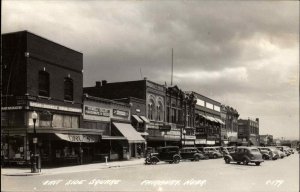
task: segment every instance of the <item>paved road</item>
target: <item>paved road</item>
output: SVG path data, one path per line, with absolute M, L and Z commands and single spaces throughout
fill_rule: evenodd
M 18 176 L 1 176 L 1 191 L 236 191 L 241 192 L 266 191 L 275 192 L 279 191 L 294 192 L 299 191 L 299 153 L 292 156 L 274 161 L 265 161 L 261 166 L 249 165 L 248 166 L 233 164 L 225 164 L 223 159 L 205 160 L 198 162 L 192 162 L 186 161 L 175 164 L 160 163 L 156 165 L 140 165 L 136 166 L 96 170 L 88 172 L 68 173 L 52 175 Z

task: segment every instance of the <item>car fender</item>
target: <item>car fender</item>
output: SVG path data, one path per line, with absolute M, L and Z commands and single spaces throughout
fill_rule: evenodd
M 161 161 L 157 158 L 159 157 L 154 156 L 153 155 L 150 159 L 151 162 L 155 162 L 154 161 L 158 162 Z
M 228 158 L 231 160 L 229 161 L 233 161 L 233 157 L 230 155 L 225 155 L 224 158 L 224 160 Z
M 173 156 L 173 160 L 175 157 L 179 157 L 181 161 L 181 159 L 182 159 L 180 155 L 176 154 L 174 155 Z
M 247 159 L 248 162 L 252 161 L 251 160 L 246 154 L 245 156 L 244 154 L 243 159 Z

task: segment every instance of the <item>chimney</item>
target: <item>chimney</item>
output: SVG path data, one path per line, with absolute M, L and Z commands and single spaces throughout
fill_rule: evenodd
M 101 86 L 101 82 L 100 81 L 96 81 L 96 88 L 100 88 Z
M 256 118 L 256 120 L 259 124 L 259 118 Z
M 107 83 L 107 81 L 106 80 L 102 80 L 102 86 L 106 85 Z

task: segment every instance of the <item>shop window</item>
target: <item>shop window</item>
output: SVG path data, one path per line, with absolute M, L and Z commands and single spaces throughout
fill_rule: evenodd
M 49 97 L 49 91 L 50 93 L 49 88 L 50 86 L 49 73 L 45 71 L 39 71 L 38 86 L 39 93 L 37 93 L 41 96 Z
M 67 78 L 64 79 L 64 99 L 66 100 L 73 101 L 73 81 L 72 79 L 67 77 Z

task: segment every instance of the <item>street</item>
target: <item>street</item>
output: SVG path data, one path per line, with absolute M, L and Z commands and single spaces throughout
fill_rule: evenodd
M 285 191 L 290 192 L 295 191 L 299 191 L 299 154 L 297 153 L 285 158 L 273 161 L 268 159 L 259 166 L 251 165 L 239 165 L 235 163 L 225 164 L 223 158 L 219 159 L 203 160 L 197 162 L 183 161 L 178 164 L 171 164 L 160 162 L 156 165 L 141 165 L 125 167 L 120 167 L 90 171 L 50 175 L 20 176 L 7 176 L 1 175 L 1 191 L 237 191 L 241 192 L 266 191 Z

